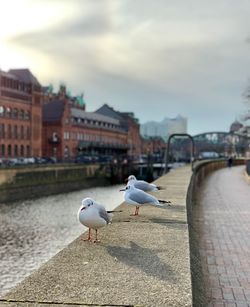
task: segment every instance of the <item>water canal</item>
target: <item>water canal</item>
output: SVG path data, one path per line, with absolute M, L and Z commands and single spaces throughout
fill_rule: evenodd
M 123 193 L 119 193 L 120 186 L 116 186 L 94 188 L 63 194 L 9 204 L 0 204 L 0 297 L 41 265 L 66 246 L 73 240 L 81 234 L 86 229 L 77 221 L 77 212 L 81 204 L 81 200 L 86 197 L 90 197 L 105 205 L 107 209 L 111 210 L 121 204 L 123 200 Z

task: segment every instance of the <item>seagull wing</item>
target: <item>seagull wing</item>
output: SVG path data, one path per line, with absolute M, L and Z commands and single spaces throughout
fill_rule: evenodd
M 147 191 L 151 190 L 151 189 L 150 185 L 146 182 L 142 180 L 138 180 L 137 182 L 136 180 L 134 184 L 135 188 L 145 191 Z
M 112 219 L 111 216 L 112 215 L 109 215 L 104 207 L 100 205 L 97 206 L 98 212 L 101 218 L 103 218 L 106 222 L 108 224 L 110 223 Z
M 146 203 L 155 204 L 159 204 L 158 200 L 153 196 L 146 193 L 141 190 L 137 189 L 135 189 L 131 191 L 129 197 L 131 200 L 139 204 L 148 204 Z

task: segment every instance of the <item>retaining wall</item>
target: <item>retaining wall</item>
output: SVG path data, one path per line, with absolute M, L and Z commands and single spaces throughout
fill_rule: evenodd
M 54 194 L 63 193 L 90 187 L 110 184 L 109 183 L 109 178 L 103 169 L 98 165 L 80 165 L 76 166 L 56 166 L 19 169 L 4 169 L 0 170 L 0 202 L 11 202 L 19 200 L 30 199 Z

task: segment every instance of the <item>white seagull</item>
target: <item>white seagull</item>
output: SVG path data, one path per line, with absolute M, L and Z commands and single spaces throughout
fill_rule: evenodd
M 128 184 L 125 189 L 121 189 L 120 191 L 125 191 L 124 197 L 125 201 L 126 202 L 130 205 L 132 205 L 136 206 L 135 213 L 131 215 L 137 216 L 139 211 L 140 206 L 145 205 L 152 205 L 158 207 L 162 207 L 163 205 L 161 204 L 169 204 L 170 206 L 171 201 L 159 200 L 155 197 L 141 190 L 136 188 L 133 184 Z
M 94 242 L 99 242 L 97 238 L 97 230 L 102 227 L 106 226 L 106 225 L 111 223 L 112 218 L 112 214 L 110 214 L 106 211 L 105 207 L 99 204 L 92 199 L 90 198 L 86 198 L 82 200 L 82 204 L 78 212 L 78 218 L 80 222 L 80 223 L 89 228 L 88 237 L 84 240 L 87 241 L 91 241 L 91 229 L 95 229 L 96 235 Z
M 136 188 L 146 192 L 155 191 L 159 191 L 157 190 L 163 189 L 159 186 L 154 185 L 156 184 L 145 182 L 147 181 L 141 180 L 137 180 L 137 179 L 134 175 L 130 175 L 127 180 L 128 180 L 128 184 L 133 184 L 135 187 Z

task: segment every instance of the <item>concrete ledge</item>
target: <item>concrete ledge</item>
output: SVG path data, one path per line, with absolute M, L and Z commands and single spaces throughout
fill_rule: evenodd
M 82 235 L 2 298 L 0 305 L 11 307 L 15 306 L 40 307 L 51 305 L 111 306 L 192 306 L 192 292 L 190 266 L 189 235 L 188 230 L 186 204 L 187 192 L 192 173 L 189 165 L 174 171 L 158 179 L 156 183 L 167 188 L 156 193 L 160 199 L 170 199 L 174 205 L 165 209 L 150 207 L 141 208 L 139 217 L 131 217 L 134 207 L 123 204 L 118 208 L 124 211 L 116 214 L 112 224 L 100 231 L 101 244 L 95 244 L 82 241 Z

